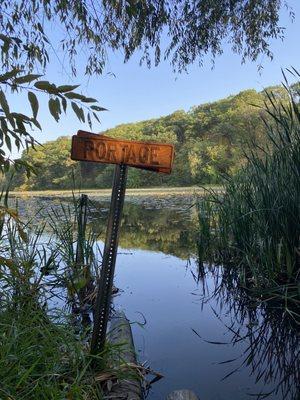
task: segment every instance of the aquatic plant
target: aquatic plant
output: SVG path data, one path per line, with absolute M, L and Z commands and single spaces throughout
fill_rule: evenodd
M 101 390 L 95 383 L 95 371 L 91 370 L 90 366 L 92 359 L 89 354 L 89 349 L 76 332 L 69 318 L 61 310 L 51 307 L 51 301 L 55 296 L 55 283 L 50 277 L 50 272 L 57 269 L 57 251 L 49 247 L 43 236 L 45 227 L 43 224 L 34 228 L 28 223 L 22 223 L 18 215 L 17 209 L 8 208 L 7 195 L 2 197 L 2 204 L 0 246 L 1 251 L 0 268 L 0 377 L 1 383 L 0 398 L 23 399 L 54 399 L 71 397 L 75 399 L 92 398 L 97 399 L 101 398 Z M 98 358 L 103 362 L 103 354 Z
M 50 225 L 52 234 L 51 247 L 56 249 L 60 267 L 56 278 L 61 281 L 62 286 L 66 288 L 68 293 L 68 302 L 72 307 L 73 313 L 81 316 L 81 321 L 85 325 L 90 325 L 90 319 L 89 315 L 92 310 L 93 302 L 95 295 L 95 283 L 100 277 L 100 267 L 102 256 L 101 250 L 96 242 L 97 238 L 97 233 L 93 229 L 89 229 L 88 222 L 88 217 L 91 213 L 91 209 L 93 205 L 86 195 L 82 194 L 78 199 L 74 194 L 72 201 L 65 203 L 61 202 L 58 207 L 54 205 L 46 217 Z
M 289 312 L 296 318 L 300 317 L 294 307 L 299 308 L 300 246 L 300 126 L 299 85 L 290 86 L 284 74 L 284 88 L 290 100 L 283 102 L 277 99 L 275 93 L 267 92 L 268 102 L 264 108 L 269 117 L 265 122 L 267 141 L 266 147 L 245 150 L 247 163 L 235 177 L 226 177 L 223 195 L 212 191 L 207 191 L 207 195 L 198 201 L 199 229 L 198 245 L 200 262 L 206 261 L 222 264 L 238 276 L 240 284 L 255 292 L 270 298 L 279 298 L 287 304 L 289 299 L 294 305 L 288 308 Z M 293 75 L 299 79 L 300 75 L 296 70 L 292 70 Z

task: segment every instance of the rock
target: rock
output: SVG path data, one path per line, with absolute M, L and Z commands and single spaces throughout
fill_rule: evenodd
M 178 390 L 174 391 L 167 396 L 166 399 L 167 400 L 199 400 L 195 393 L 189 390 L 184 389 L 182 390 Z

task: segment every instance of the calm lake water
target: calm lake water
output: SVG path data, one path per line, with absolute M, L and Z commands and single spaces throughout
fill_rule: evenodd
M 277 308 L 267 308 L 257 301 L 251 300 L 234 284 L 228 273 L 223 272 L 221 267 L 199 266 L 196 259 L 195 241 L 197 229 L 197 216 L 192 197 L 128 198 L 124 210 L 116 268 L 115 285 L 122 290 L 114 300 L 115 307 L 124 310 L 132 325 L 135 344 L 139 360 L 148 364 L 152 369 L 163 374 L 164 378 L 152 385 L 147 400 L 163 400 L 171 390 L 187 388 L 195 391 L 201 400 L 240 400 L 258 398 L 258 394 L 274 392 L 268 398 L 297 400 L 299 396 L 299 341 L 299 335 L 296 327 L 286 313 Z M 106 199 L 95 199 L 90 218 L 92 226 L 99 234 L 99 242 L 102 247 L 109 204 Z M 59 203 L 58 199 L 38 198 L 18 201 L 22 213 L 41 207 L 46 209 Z

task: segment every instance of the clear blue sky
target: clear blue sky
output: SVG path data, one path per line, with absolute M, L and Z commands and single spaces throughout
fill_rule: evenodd
M 102 106 L 110 110 L 102 113 L 101 124 L 95 123 L 93 131 L 98 132 L 121 123 L 132 122 L 153 118 L 168 114 L 180 109 L 186 110 L 195 105 L 216 100 L 249 88 L 260 90 L 267 86 L 278 84 L 282 80 L 281 69 L 292 66 L 300 70 L 300 0 L 289 0 L 289 4 L 293 7 L 296 15 L 296 20 L 292 23 L 286 10 L 282 9 L 280 25 L 286 27 L 286 36 L 283 42 L 279 40 L 271 42 L 271 49 L 274 54 L 273 62 L 265 57 L 255 63 L 248 62 L 242 65 L 240 57 L 232 53 L 229 47 L 224 46 L 224 54 L 215 60 L 215 66 L 213 70 L 209 59 L 205 60 L 204 67 L 195 66 L 190 67 L 188 74 L 174 74 L 168 63 L 164 62 L 150 70 L 138 64 L 138 57 L 134 57 L 126 65 L 122 61 L 122 56 L 112 55 L 106 72 L 113 72 L 116 76 L 106 73 L 102 76 L 94 77 L 88 80 L 81 76 L 73 80 L 67 77 L 59 63 L 52 64 L 45 78 L 51 81 L 59 83 L 82 83 L 82 93 L 97 98 Z M 43 128 L 43 132 L 35 135 L 40 142 L 56 139 L 58 136 L 75 134 L 79 128 L 89 130 L 88 126 L 81 123 L 70 112 L 57 123 L 48 115 L 45 107 L 41 107 L 40 118 Z M 25 107 L 19 98 L 16 108 Z M 258 72 L 258 62 L 262 63 L 263 69 Z

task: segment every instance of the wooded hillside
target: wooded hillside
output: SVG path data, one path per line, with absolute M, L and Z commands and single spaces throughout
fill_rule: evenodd
M 165 186 L 175 186 L 220 183 L 223 175 L 235 173 L 244 161 L 243 150 L 254 143 L 264 144 L 265 126 L 262 118 L 264 114 L 264 102 L 267 101 L 266 91 L 260 92 L 253 90 L 246 90 L 236 95 L 214 102 L 193 107 L 187 112 L 179 110 L 167 116 L 135 123 L 123 124 L 102 132 L 111 137 L 172 143 L 175 145 L 176 153 L 173 171 L 171 175 L 158 174 L 131 168 L 128 177 L 128 187 Z M 61 189 L 77 187 L 88 188 L 105 188 L 111 186 L 111 182 L 114 166 L 89 163 L 81 163 L 70 160 L 70 137 L 61 137 L 54 141 L 48 142 L 41 146 L 23 153 L 22 160 L 27 162 L 32 166 L 36 173 L 28 177 L 25 171 L 16 171 L 11 183 L 12 189 L 32 190 L 51 189 Z M 266 89 L 277 97 L 283 97 L 287 95 L 280 86 Z M 77 177 L 74 185 L 73 174 Z

